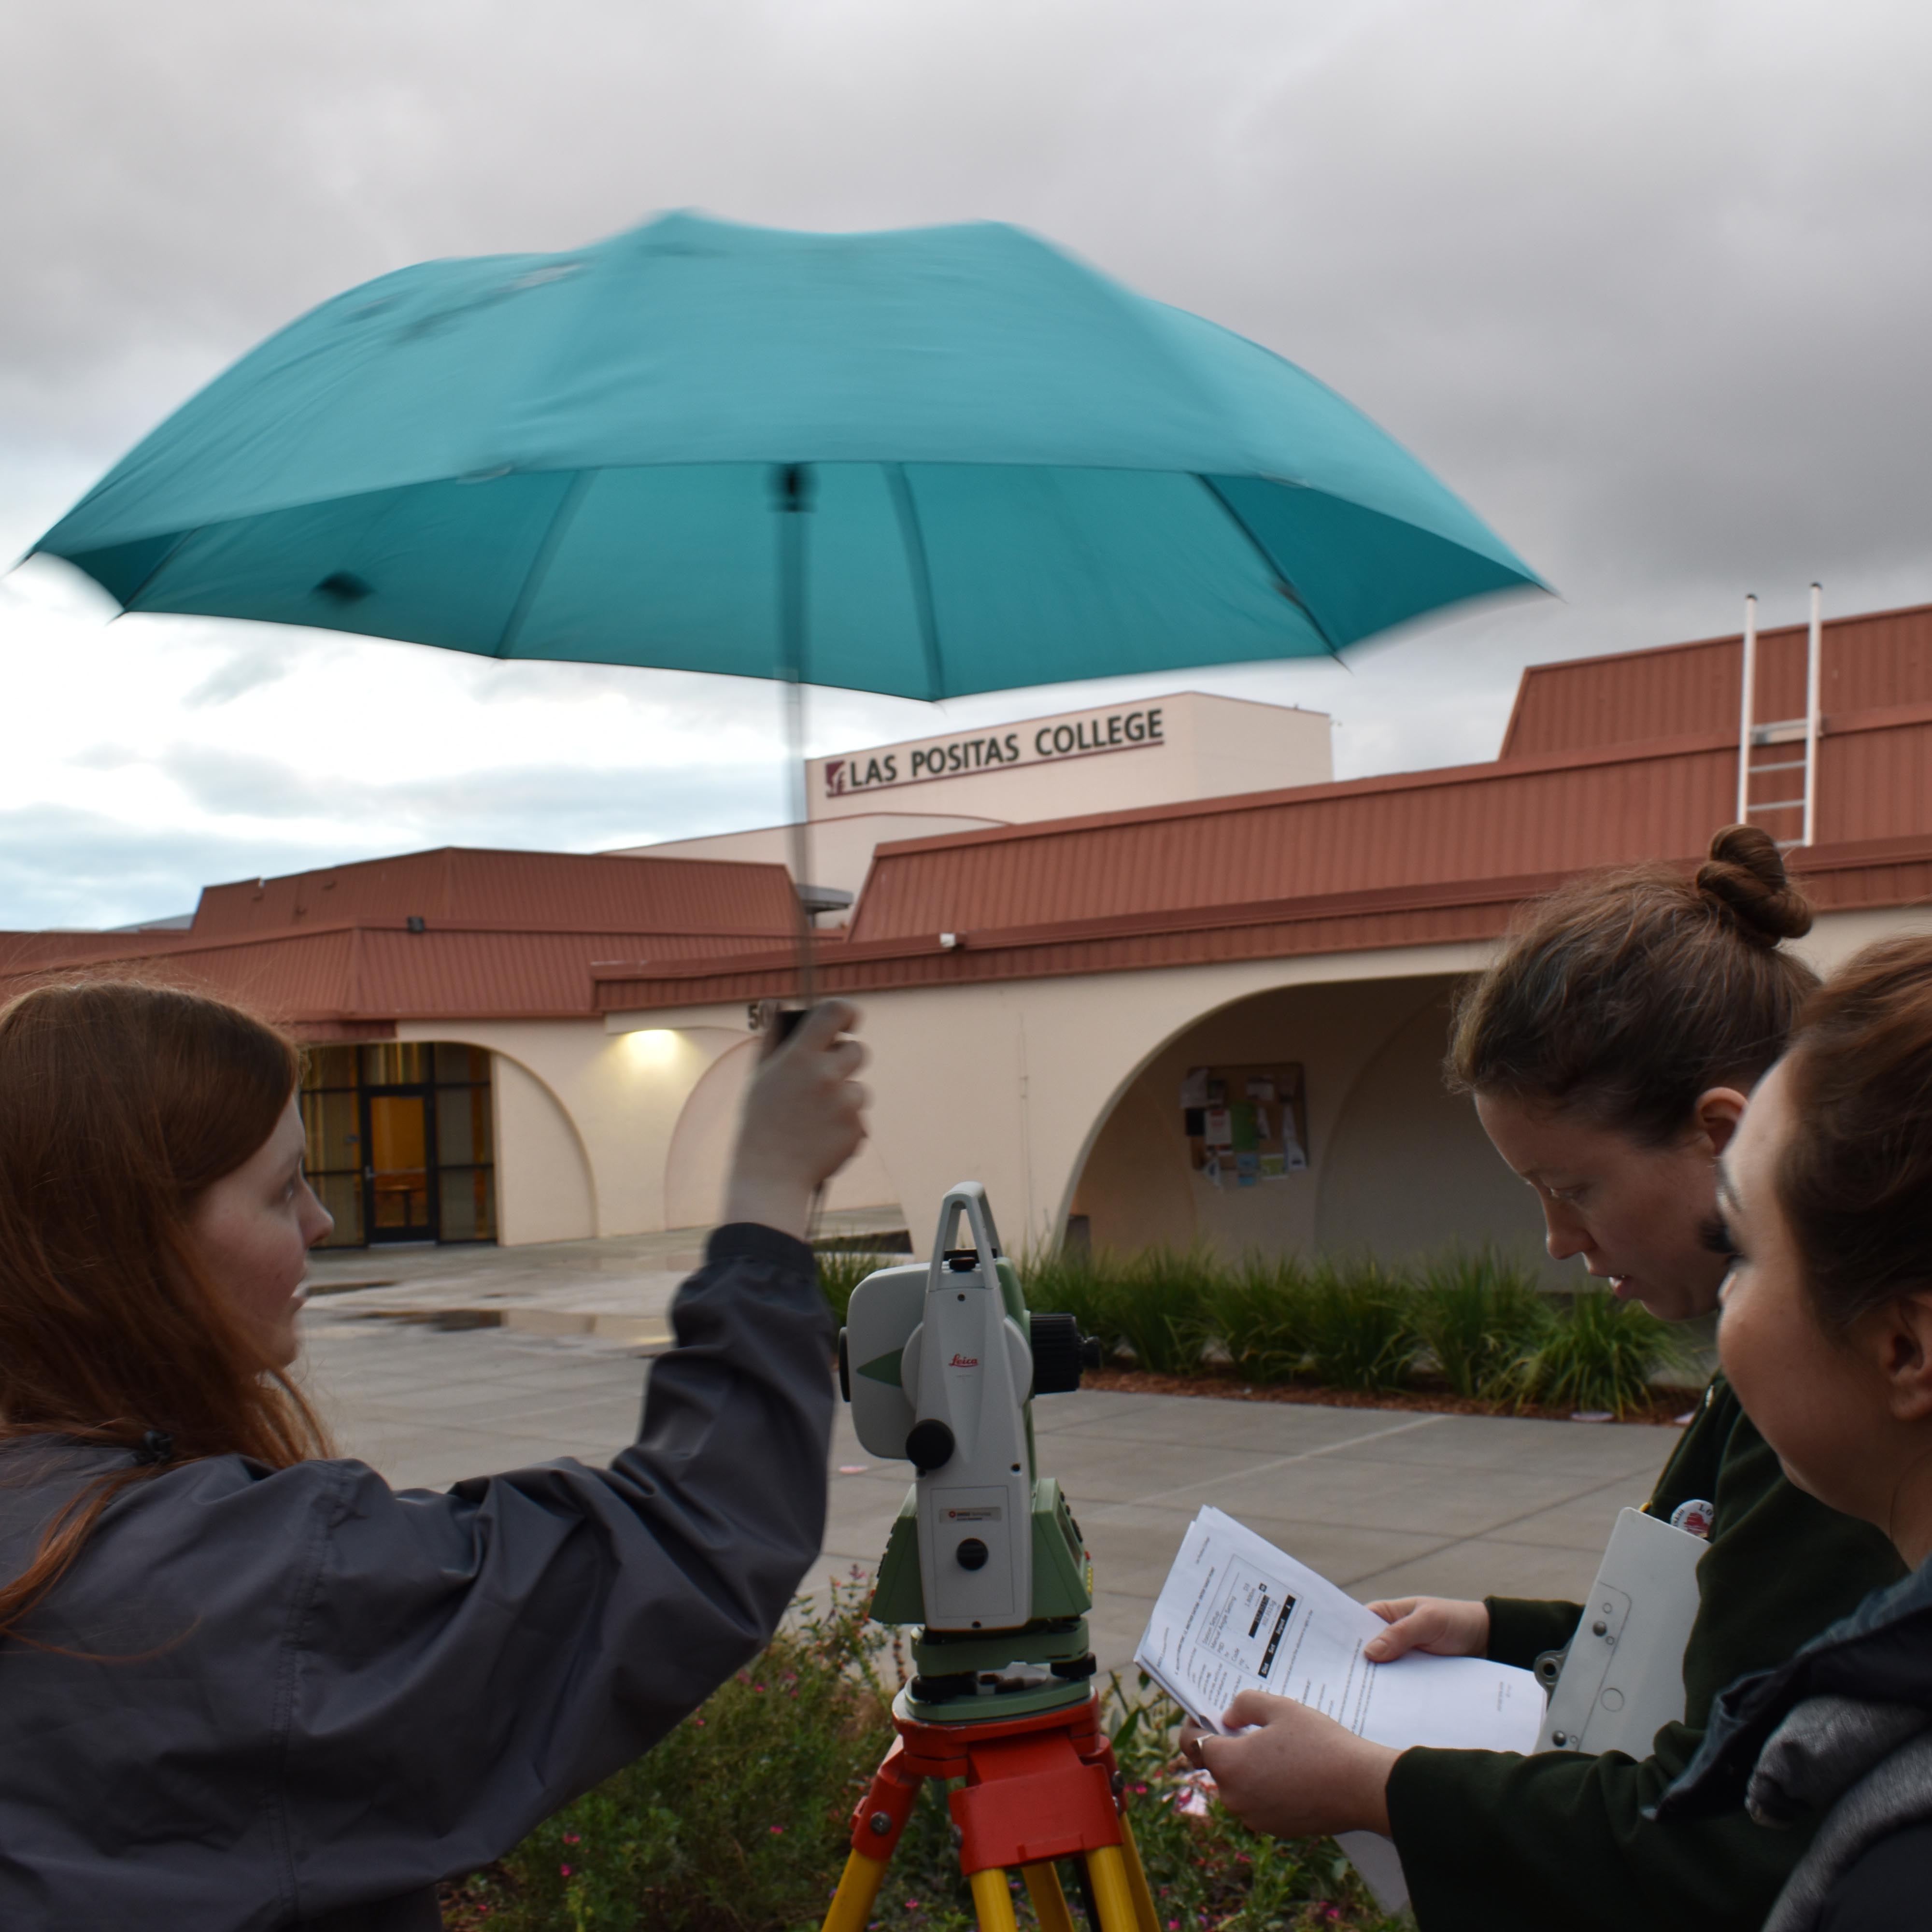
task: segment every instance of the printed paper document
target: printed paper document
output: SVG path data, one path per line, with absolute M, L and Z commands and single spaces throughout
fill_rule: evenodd
M 1479 1658 L 1440 1657 L 1413 1652 L 1391 1666 L 1365 1661 L 1363 1646 L 1386 1626 L 1340 1588 L 1216 1508 L 1199 1511 L 1164 1584 L 1135 1660 L 1203 1726 L 1221 1731 L 1220 1714 L 1238 1691 L 1251 1688 L 1294 1699 L 1333 1718 L 1358 1735 L 1400 1750 L 1418 1745 L 1534 1752 L 1544 1698 L 1533 1672 Z
M 1533 1672 L 1479 1658 L 1442 1657 L 1412 1652 L 1389 1665 L 1366 1661 L 1363 1647 L 1386 1625 L 1339 1588 L 1215 1508 L 1208 1507 L 1189 1528 L 1136 1654 L 1136 1662 L 1200 1725 L 1226 1735 L 1221 1714 L 1239 1690 L 1252 1688 L 1290 1698 L 1325 1713 L 1359 1736 L 1398 1750 L 1418 1746 L 1534 1752 L 1545 1700 Z M 1340 1841 L 1388 1910 L 1396 1908 L 1406 1892 L 1392 1846 L 1368 1833 L 1347 1833 Z

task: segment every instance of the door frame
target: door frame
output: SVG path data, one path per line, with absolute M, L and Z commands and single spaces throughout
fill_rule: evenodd
M 365 1246 L 441 1242 L 440 1170 L 436 1136 L 435 1088 L 433 1084 L 406 1084 L 358 1087 L 358 1126 L 364 1158 L 361 1180 L 363 1197 L 363 1224 Z M 380 1098 L 406 1098 L 417 1100 L 423 1112 L 425 1187 L 428 1217 L 426 1232 L 409 1228 L 400 1232 L 380 1229 L 376 1221 L 375 1172 L 373 1162 L 374 1144 L 370 1117 L 370 1101 Z

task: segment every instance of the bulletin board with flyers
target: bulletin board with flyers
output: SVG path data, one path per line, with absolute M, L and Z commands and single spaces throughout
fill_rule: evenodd
M 1306 1169 L 1308 1144 L 1304 1067 L 1300 1063 L 1256 1063 L 1192 1068 L 1181 1082 L 1180 1103 L 1192 1168 L 1216 1186 L 1252 1186 Z

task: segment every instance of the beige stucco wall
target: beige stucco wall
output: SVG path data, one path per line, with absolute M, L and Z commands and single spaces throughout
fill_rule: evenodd
M 399 1038 L 454 1041 L 488 1048 L 495 1060 L 497 1183 L 504 1244 L 652 1232 L 674 1224 L 665 1220 L 666 1156 L 685 1103 L 711 1064 L 744 1037 L 742 1007 L 718 1024 L 674 1032 L 657 1027 L 614 1036 L 597 1020 L 400 1022 Z
M 725 1180 L 746 1087 L 757 1065 L 758 1040 L 748 1032 L 741 1041 L 716 1059 L 696 1084 L 677 1120 L 666 1160 L 665 1213 L 668 1227 L 696 1227 L 714 1225 L 722 1216 Z M 824 1205 L 832 1210 L 897 1206 L 897 1193 L 876 1138 L 869 1138 L 826 1189 Z
M 1448 1092 L 1441 1075 L 1448 1018 L 1448 983 L 1429 987 L 1424 1002 L 1372 1052 L 1347 1092 L 1322 1172 L 1313 1245 L 1320 1251 L 1370 1252 L 1392 1262 L 1455 1242 L 1472 1248 L 1486 1244 L 1538 1266 L 1549 1286 L 1574 1285 L 1580 1264 L 1552 1262 L 1544 1246 L 1544 1226 L 1534 1192 L 1504 1163 L 1485 1136 L 1470 1099 Z
M 597 1202 L 590 1160 L 572 1123 L 551 1090 L 517 1061 L 498 1052 L 492 1055 L 491 1072 L 495 1127 L 497 1238 L 500 1245 L 510 1246 L 587 1238 L 598 1232 Z
M 1230 1254 L 1250 1249 L 1370 1250 L 1390 1259 L 1454 1239 L 1537 1252 L 1540 1226 L 1532 1197 L 1491 1150 L 1469 1104 L 1444 1092 L 1439 1076 L 1450 978 L 1421 976 L 1274 989 L 1220 1010 L 1166 1043 L 1122 1096 L 1096 1139 L 1075 1191 L 1073 1211 L 1086 1215 L 1095 1244 L 1130 1249 L 1153 1241 L 1204 1240 Z M 1262 1060 L 1298 1060 L 1306 1070 L 1309 1167 L 1246 1188 L 1214 1184 L 1191 1167 L 1178 1096 L 1188 1067 Z
M 985 1180 L 1010 1245 L 1057 1236 L 1081 1186 L 1113 1192 L 1110 1207 L 1081 1200 L 1100 1237 L 1124 1241 L 1202 1235 L 1233 1250 L 1256 1242 L 1375 1247 L 1394 1255 L 1450 1234 L 1508 1241 L 1535 1238 L 1534 1203 L 1490 1154 L 1469 1108 L 1440 1090 L 1441 1003 L 1453 978 L 1482 964 L 1490 945 L 1472 943 L 1284 961 L 1257 961 L 995 985 L 890 990 L 860 1000 L 874 1099 L 868 1152 L 830 1190 L 832 1207 L 902 1206 L 919 1240 L 947 1187 L 963 1178 Z M 398 1028 L 402 1038 L 463 1041 L 488 1048 L 519 1071 L 499 1081 L 499 1184 L 508 1242 L 563 1238 L 555 1229 L 611 1234 L 704 1223 L 715 1211 L 752 1041 L 742 1004 L 554 1022 L 418 1022 Z M 1299 1058 L 1308 1070 L 1311 1166 L 1307 1174 L 1216 1195 L 1178 1156 L 1178 1078 L 1190 1064 Z M 1823 918 L 1802 950 L 1826 970 L 1872 938 L 1901 931 L 1932 932 L 1932 909 Z
M 961 1178 L 980 1178 L 991 1190 L 1004 1239 L 1013 1247 L 1054 1238 L 1064 1226 L 1085 1159 L 1121 1096 L 1178 1036 L 1237 1002 L 1291 987 L 1383 987 L 1382 993 L 1343 994 L 1334 1010 L 1339 1025 L 1352 998 L 1394 1001 L 1385 1034 L 1426 996 L 1426 989 L 1390 990 L 1394 984 L 1470 970 L 1486 949 L 1457 944 L 1292 961 L 1262 961 L 988 986 L 895 989 L 862 998 L 862 1034 L 874 1057 L 866 1077 L 874 1094 L 871 1126 L 916 1238 L 934 1220 L 945 1190 Z M 742 1006 L 610 1016 L 613 1031 L 648 1024 L 676 1029 L 743 1024 Z M 1324 1076 L 1326 1102 L 1314 1088 L 1316 1054 L 1310 1045 L 1310 1085 L 1318 1108 L 1310 1137 L 1327 1131 L 1320 1107 L 1340 1105 L 1339 1088 Z
M 1001 822 L 1022 823 L 1325 782 L 1332 777 L 1331 722 L 1325 713 L 1196 692 L 1181 692 L 996 725 L 938 728 L 926 737 L 834 755 L 847 767 L 895 760 L 896 781 L 838 794 L 827 788 L 826 758 L 810 760 L 807 774 L 808 813 L 815 822 L 884 810 L 977 815 Z M 914 776 L 914 757 L 991 738 L 1010 741 L 1020 760 L 934 776 Z M 1061 754 L 1051 749 L 1056 727 L 1084 734 L 1084 744 L 1110 740 L 1109 719 L 1119 719 L 1120 732 L 1145 733 L 1149 712 L 1160 712 L 1160 738 L 1139 736 L 1096 751 L 1076 747 Z M 1048 748 L 1043 756 L 1035 749 L 1042 733 Z

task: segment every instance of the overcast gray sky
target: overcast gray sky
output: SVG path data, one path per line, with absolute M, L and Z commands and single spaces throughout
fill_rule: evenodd
M 1331 710 L 1346 774 L 1492 756 L 1522 664 L 1735 629 L 1747 589 L 1772 622 L 1796 620 L 1816 575 L 1834 612 L 1931 600 L 1932 8 L 1876 0 L 558 0 L 4 1 L 0 108 L 0 552 L 16 556 L 135 439 L 261 336 L 340 289 L 424 256 L 571 248 L 676 206 L 780 226 L 849 230 L 996 217 L 1034 227 L 1142 290 L 1250 334 L 1341 389 L 1431 466 L 1562 591 L 1406 631 L 1352 660 L 955 701 L 946 726 L 1024 716 L 1100 696 L 1190 685 Z M 187 908 L 201 883 L 448 842 L 585 849 L 773 820 L 782 809 L 777 705 L 765 687 L 667 674 L 509 665 L 317 633 L 159 617 L 124 620 L 58 566 L 38 562 L 0 582 L 0 927 L 112 923 Z M 813 706 L 815 750 L 928 729 L 927 706 L 829 693 Z

